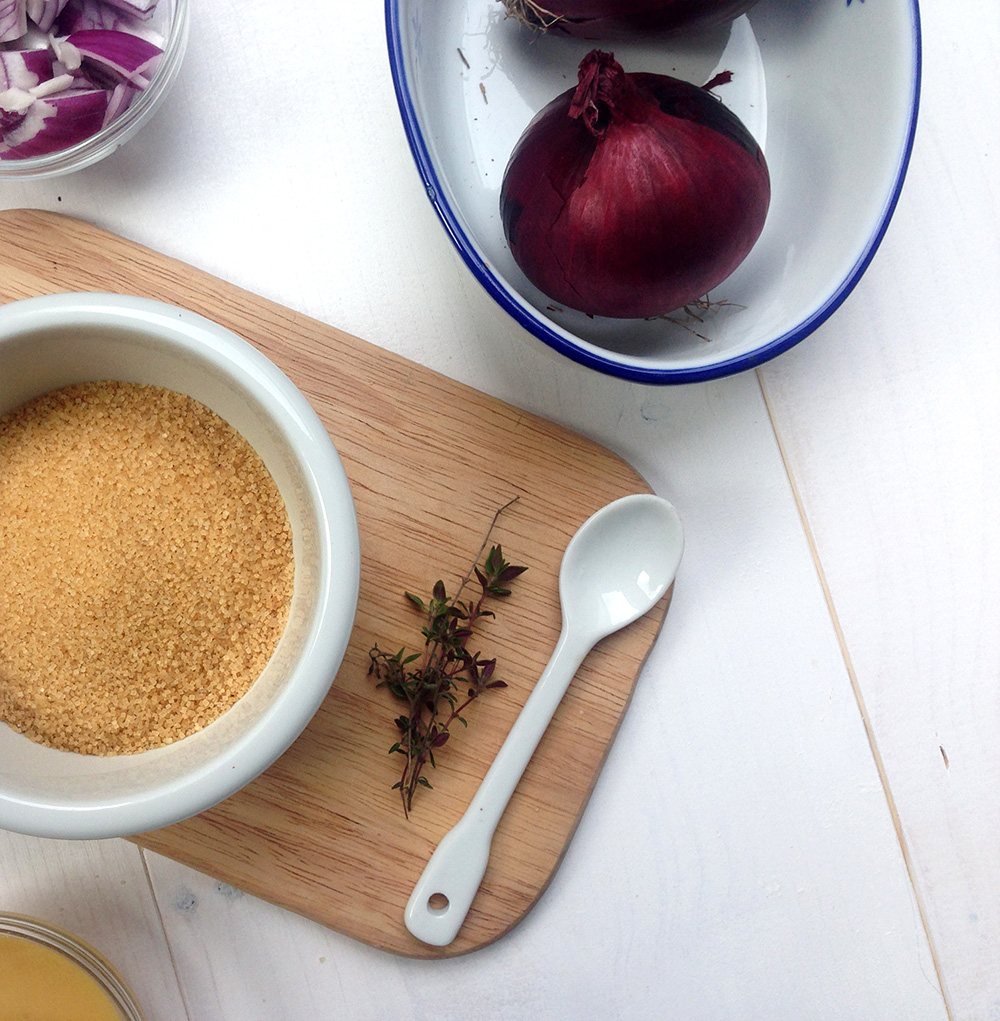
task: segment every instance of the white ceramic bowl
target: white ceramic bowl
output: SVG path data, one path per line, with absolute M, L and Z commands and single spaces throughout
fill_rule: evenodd
M 386 0 L 388 46 L 400 111 L 417 166 L 438 215 L 471 271 L 498 303 L 535 336 L 572 359 L 609 374 L 649 383 L 686 383 L 730 374 L 763 363 L 806 337 L 834 312 L 860 279 L 882 239 L 902 187 L 915 129 L 920 84 L 920 32 L 917 0 L 831 0 L 825 3 L 762 0 L 731 26 L 637 42 L 616 40 L 598 43 L 537 34 L 507 16 L 497 0 Z M 701 85 L 722 69 L 733 70 L 733 82 L 716 90 L 763 146 L 771 174 L 772 201 L 764 231 L 748 258 L 710 297 L 728 303 L 701 322 L 683 319 L 629 320 L 591 318 L 569 310 L 559 310 L 522 276 L 504 240 L 498 196 L 510 152 L 536 111 L 575 83 L 579 60 L 595 46 L 612 51 L 626 70 L 670 74 Z
M 355 508 L 343 466 L 326 429 L 299 390 L 256 348 L 213 322 L 180 308 L 144 299 L 107 294 L 64 294 L 16 301 L 0 308 L 0 414 L 48 390 L 80 382 L 107 379 L 164 386 L 198 399 L 240 432 L 260 455 L 282 493 L 292 528 L 296 579 L 289 620 L 273 656 L 249 692 L 226 713 L 199 732 L 167 746 L 132 755 L 101 757 L 56 750 L 31 741 L 0 722 L 0 827 L 46 837 L 89 838 L 136 834 L 187 818 L 226 798 L 261 773 L 294 741 L 324 701 L 344 656 L 353 624 L 359 589 L 360 555 Z

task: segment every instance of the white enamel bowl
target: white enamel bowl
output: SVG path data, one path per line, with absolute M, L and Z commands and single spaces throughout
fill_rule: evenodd
M 414 158 L 430 199 L 452 241 L 479 282 L 516 321 L 555 350 L 598 371 L 648 383 L 686 383 L 730 374 L 761 364 L 805 338 L 836 310 L 860 279 L 882 240 L 901 190 L 915 131 L 920 82 L 920 30 L 917 0 L 828 0 L 824 3 L 763 0 L 730 26 L 636 43 L 613 40 L 599 43 L 538 35 L 507 16 L 497 0 L 385 0 L 388 46 L 399 106 Z M 703 85 L 718 70 L 732 70 L 733 81 L 715 92 L 740 117 L 764 149 L 772 180 L 772 201 L 764 231 L 749 257 L 710 297 L 721 306 L 700 322 L 681 313 L 655 320 L 600 319 L 558 308 L 528 282 L 514 263 L 503 236 L 498 196 L 509 154 L 532 117 L 546 103 L 575 83 L 578 63 L 593 46 L 612 51 L 626 70 L 666 73 Z
M 180 308 L 143 299 L 106 294 L 64 294 L 23 300 L 0 307 L 0 415 L 46 391 L 79 382 L 107 379 L 164 386 L 202 401 L 243 435 L 262 458 L 282 494 L 292 527 L 295 568 L 294 592 L 288 622 L 273 656 L 248 693 L 231 709 L 201 731 L 168 746 L 132 755 L 101 757 L 61 751 L 37 744 L 0 722 L 0 827 L 46 837 L 93 838 L 136 834 L 187 818 L 223 800 L 261 773 L 293 743 L 326 697 L 344 656 L 355 617 L 359 587 L 360 557 L 356 514 L 346 474 L 327 431 L 300 391 L 256 348 L 215 323 Z

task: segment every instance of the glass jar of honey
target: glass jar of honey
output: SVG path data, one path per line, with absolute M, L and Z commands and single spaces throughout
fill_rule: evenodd
M 0 1021 L 38 1021 L 56 1017 L 63 1021 L 144 1021 L 144 1017 L 131 992 L 120 975 L 98 951 L 73 934 L 54 925 L 27 916 L 0 912 Z

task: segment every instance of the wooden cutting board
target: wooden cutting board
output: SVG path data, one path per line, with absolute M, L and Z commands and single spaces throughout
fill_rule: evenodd
M 193 819 L 135 838 L 137 843 L 376 947 L 414 957 L 450 956 L 483 947 L 514 927 L 544 892 L 572 837 L 667 609 L 668 598 L 635 625 L 599 644 L 587 658 L 520 783 L 496 834 L 489 869 L 461 933 L 449 948 L 430 948 L 410 936 L 401 919 L 409 893 L 437 843 L 463 812 L 555 645 L 560 625 L 557 580 L 562 551 L 580 523 L 607 501 L 650 488 L 624 460 L 587 439 L 331 327 L 81 221 L 36 210 L 0 211 L 0 302 L 60 291 L 106 291 L 152 297 L 204 314 L 253 343 L 285 371 L 310 400 L 342 455 L 356 502 L 362 553 L 360 602 L 349 649 L 328 698 L 304 733 L 270 769 L 236 795 Z M 426 594 L 440 577 L 452 591 L 479 549 L 495 510 L 514 496 L 520 499 L 502 515 L 492 536 L 510 561 L 529 566 L 473 647 L 498 660 L 497 677 L 509 684 L 474 703 L 429 777 L 434 789 L 421 791 L 407 820 L 393 786 L 400 757 L 388 754 L 400 706 L 367 676 L 370 647 L 419 649 L 421 618 L 403 592 Z

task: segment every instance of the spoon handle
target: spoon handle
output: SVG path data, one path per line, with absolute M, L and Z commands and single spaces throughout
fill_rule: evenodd
M 413 936 L 430 945 L 445 946 L 452 942 L 462 925 L 486 871 L 494 831 L 534 751 L 571 681 L 594 642 L 574 636 L 565 626 L 551 658 L 527 700 L 465 813 L 441 841 L 428 862 L 409 899 L 404 914 L 404 922 Z

